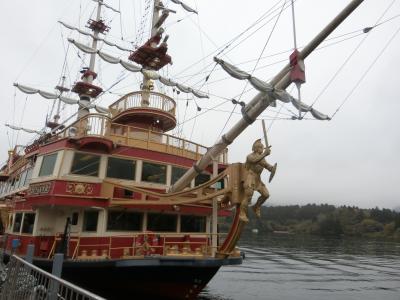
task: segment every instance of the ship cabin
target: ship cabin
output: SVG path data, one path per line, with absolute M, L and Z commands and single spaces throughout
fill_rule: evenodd
M 3 202 L 2 217 L 5 251 L 24 255 L 29 244 L 35 244 L 35 256 L 50 260 L 56 252 L 62 251 L 68 259 L 119 259 L 146 256 L 187 256 L 206 257 L 212 254 L 212 199 L 199 202 L 187 201 L 177 205 L 172 199 L 161 204 L 159 195 L 167 192 L 170 185 L 177 181 L 207 150 L 205 146 L 165 133 L 176 127 L 175 111 L 176 105 L 173 99 L 161 93 L 144 90 L 127 94 L 108 107 L 111 114 L 88 114 L 60 131 L 40 138 L 18 155 L 16 151 L 10 151 L 8 163 L 0 172 L 0 198 Z M 225 184 L 223 178 L 210 187 L 205 184 L 214 176 L 216 168 L 219 173 L 227 169 L 227 151 L 212 165 L 194 179 L 187 188 L 186 199 L 195 198 L 199 193 L 195 187 L 201 187 L 200 194 L 204 194 L 206 189 L 221 189 Z M 218 215 L 228 214 L 228 211 L 219 210 Z

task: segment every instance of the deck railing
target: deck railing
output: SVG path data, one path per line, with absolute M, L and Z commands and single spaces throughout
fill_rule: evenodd
M 33 299 L 60 300 L 73 300 L 77 299 L 82 300 L 106 300 L 73 284 L 51 274 L 31 264 L 17 256 L 13 255 L 6 267 L 5 274 L 5 282 L 1 285 L 0 300 L 29 300 Z
M 112 123 L 109 117 L 99 114 L 89 114 L 67 127 L 62 132 L 58 134 L 58 138 L 62 138 L 71 137 L 80 138 L 88 136 L 107 138 L 118 144 L 145 149 L 152 150 L 184 157 L 196 160 L 200 159 L 206 152 L 208 148 L 204 146 L 175 136 L 150 130 L 148 130 L 138 127 Z M 227 149 L 219 156 L 219 163 L 228 164 Z
M 111 105 L 110 104 L 110 109 L 113 115 L 113 117 L 123 111 L 134 108 L 141 108 L 145 107 L 149 108 L 156 109 L 166 112 L 175 116 L 176 103 L 173 99 L 163 94 L 155 92 L 149 91 L 138 91 L 126 95 Z
M 186 256 L 209 257 L 212 252 L 211 239 L 212 234 L 208 233 L 192 233 L 188 234 L 160 233 L 138 233 L 130 235 L 116 235 L 97 238 L 73 236 L 70 239 L 67 256 L 73 259 L 113 259 L 155 255 L 162 256 Z M 56 235 L 50 252 L 48 258 L 52 258 L 57 243 L 61 242 L 61 235 Z M 226 235 L 220 233 L 217 237 L 222 238 Z

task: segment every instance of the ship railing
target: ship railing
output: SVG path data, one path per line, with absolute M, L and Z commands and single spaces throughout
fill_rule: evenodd
M 81 288 L 73 284 L 43 270 L 26 261 L 15 255 L 13 255 L 6 266 L 5 273 L 5 280 L 1 287 L 0 296 L 0 300 L 12 300 L 16 299 L 21 300 L 41 299 L 52 300 L 72 300 L 76 299 L 83 300 L 105 300 L 105 299 Z
M 175 116 L 176 104 L 174 100 L 170 97 L 163 94 L 151 91 L 136 91 L 128 94 L 118 100 L 114 103 L 109 106 L 111 112 L 113 117 L 126 110 L 137 108 L 148 108 L 160 110 Z
M 212 250 L 211 242 L 213 233 L 175 233 L 146 232 L 130 235 L 116 235 L 100 237 L 93 237 L 71 236 L 70 239 L 68 256 L 72 259 L 95 259 L 126 258 L 144 256 L 196 256 L 207 257 L 211 256 Z M 54 254 L 55 244 L 61 240 L 60 235 L 55 236 L 54 243 L 49 255 L 50 259 Z M 218 232 L 217 237 L 221 239 L 227 234 Z
M 78 120 L 66 128 L 58 134 L 58 138 L 71 138 L 98 137 L 108 139 L 114 142 L 114 143 L 143 149 L 152 150 L 184 157 L 195 160 L 199 159 L 207 152 L 208 148 L 204 146 L 182 138 L 167 134 L 145 129 L 139 127 L 112 123 L 110 117 L 100 114 L 90 114 Z M 226 149 L 219 157 L 219 163 L 228 164 L 228 150 Z
M 109 135 L 111 120 L 109 117 L 101 114 L 89 114 L 81 118 L 66 128 L 61 132 L 58 135 L 59 138 L 71 137 L 74 138 L 74 137 L 79 138 L 89 136 L 101 137 L 105 137 Z

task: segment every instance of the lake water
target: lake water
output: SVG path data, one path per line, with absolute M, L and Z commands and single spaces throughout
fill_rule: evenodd
M 312 300 L 328 299 L 343 300 L 400 300 L 400 243 L 363 239 L 323 239 L 316 237 L 302 237 L 291 235 L 268 235 L 258 234 L 248 234 L 243 237 L 239 247 L 246 254 L 242 265 L 225 267 L 220 270 L 200 296 L 200 300 L 262 300 L 273 299 L 283 300 L 287 299 Z

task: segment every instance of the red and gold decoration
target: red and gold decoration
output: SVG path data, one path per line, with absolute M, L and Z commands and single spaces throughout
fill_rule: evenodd
M 94 190 L 94 186 L 93 184 L 77 182 L 70 182 L 66 184 L 66 193 L 84 195 L 92 195 Z
M 52 186 L 52 182 L 45 182 L 47 183 L 34 184 L 30 185 L 29 189 L 28 190 L 28 195 L 39 195 L 48 194 L 50 191 Z

